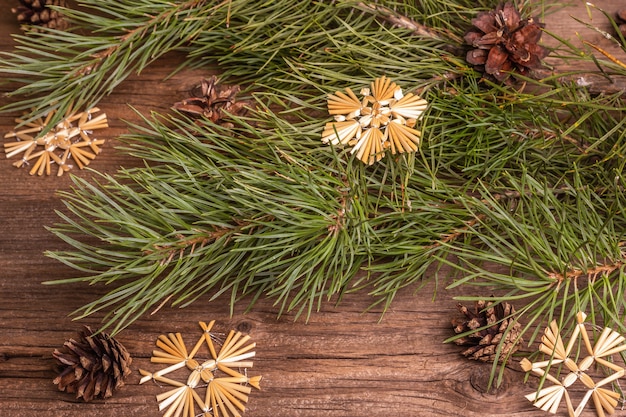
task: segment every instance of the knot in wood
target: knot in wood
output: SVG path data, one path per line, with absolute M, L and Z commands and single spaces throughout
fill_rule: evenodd
M 253 327 L 253 325 L 251 322 L 247 321 L 242 321 L 236 325 L 236 330 L 242 333 L 250 333 Z
M 507 391 L 510 386 L 510 372 L 507 368 L 503 374 L 501 383 L 497 385 L 497 380 L 493 380 L 490 387 L 489 383 L 491 372 L 491 366 L 477 366 L 471 372 L 469 380 L 473 389 L 481 394 L 486 394 L 499 396 Z

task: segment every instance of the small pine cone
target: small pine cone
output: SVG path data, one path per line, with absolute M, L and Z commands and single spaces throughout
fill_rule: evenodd
M 513 306 L 504 302 L 495 305 L 491 302 L 481 301 L 476 302 L 473 311 L 459 303 L 458 308 L 464 317 L 451 320 L 456 334 L 465 333 L 472 330 L 476 331 L 455 340 L 456 345 L 470 346 L 461 353 L 470 359 L 492 362 L 496 359 L 496 353 L 500 344 L 502 344 L 499 358 L 503 358 L 517 350 L 521 341 L 518 337 L 522 326 L 519 322 L 514 322 L 513 318 L 506 318 L 515 312 Z
M 534 18 L 521 19 L 520 14 L 511 1 L 498 6 L 492 11 L 479 13 L 472 21 L 473 28 L 465 34 L 465 42 L 475 48 L 468 51 L 466 57 L 467 62 L 475 66 L 477 70 L 492 76 L 499 81 L 504 81 L 512 75 L 519 74 L 526 76 L 532 75 L 531 71 L 541 68 L 542 64 L 541 60 L 548 55 L 548 50 L 538 43 L 541 37 L 543 24 L 537 23 Z
M 251 104 L 249 101 L 237 101 L 236 97 L 240 90 L 240 85 L 223 85 L 217 82 L 217 77 L 212 76 L 208 79 L 202 79 L 200 86 L 192 91 L 192 97 L 173 104 L 175 109 L 192 116 L 203 116 L 215 123 L 224 126 L 231 125 L 226 121 L 227 113 L 237 116 L 244 116 Z
M 20 5 L 11 9 L 20 24 L 33 27 L 47 27 L 47 28 L 63 30 L 67 28 L 67 22 L 59 12 L 48 7 L 55 6 L 67 7 L 66 0 L 19 0 Z
M 132 359 L 124 346 L 105 333 L 94 334 L 89 327 L 85 326 L 84 330 L 80 332 L 78 340 L 71 339 L 65 342 L 63 348 L 54 350 L 53 355 L 58 362 L 60 370 L 59 374 L 52 382 L 58 386 L 59 390 L 71 393 L 76 393 L 76 398 L 81 398 L 87 402 L 95 398 L 107 398 L 112 396 L 114 391 L 124 385 L 124 381 L 131 372 L 130 367 Z

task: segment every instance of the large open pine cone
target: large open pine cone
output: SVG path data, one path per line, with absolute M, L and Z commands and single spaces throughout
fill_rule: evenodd
M 49 8 L 49 6 L 56 6 L 67 7 L 66 0 L 19 0 L 20 5 L 11 9 L 20 24 L 34 27 L 38 26 L 62 30 L 67 29 L 67 22 L 59 12 Z
M 538 23 L 532 18 L 522 19 L 519 12 L 512 2 L 498 5 L 496 9 L 488 12 L 481 12 L 472 20 L 473 28 L 465 34 L 465 41 L 474 48 L 467 52 L 466 61 L 475 66 L 479 70 L 494 77 L 499 81 L 503 81 L 512 74 L 531 75 L 531 70 L 539 69 L 542 65 L 541 60 L 547 56 L 549 50 L 538 44 L 542 34 L 542 24 Z
M 130 366 L 132 359 L 124 346 L 105 333 L 94 334 L 89 327 L 85 326 L 84 330 L 80 332 L 78 340 L 71 339 L 65 342 L 61 350 L 55 349 L 53 355 L 60 365 L 60 373 L 53 381 L 61 391 L 76 393 L 76 397 L 88 402 L 94 398 L 107 398 L 112 396 L 114 391 L 124 385 L 125 378 L 131 373 Z
M 513 306 L 505 302 L 495 304 L 490 302 L 481 301 L 476 302 L 473 311 L 459 303 L 458 308 L 464 317 L 451 320 L 455 333 L 459 334 L 474 330 L 476 331 L 455 340 L 456 345 L 470 346 L 461 353 L 468 358 L 487 362 L 495 360 L 498 346 L 502 343 L 499 359 L 517 350 L 521 341 L 518 337 L 520 333 L 521 326 L 520 322 L 514 322 L 513 318 L 506 318 L 515 312 Z

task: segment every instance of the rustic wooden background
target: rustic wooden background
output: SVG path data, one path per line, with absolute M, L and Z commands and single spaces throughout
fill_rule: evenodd
M 372 300 L 364 293 L 348 295 L 338 307 L 330 301 L 306 323 L 287 313 L 279 318 L 271 301 L 263 300 L 247 315 L 239 309 L 231 318 L 226 300 L 209 303 L 198 302 L 185 310 L 166 308 L 137 322 L 117 336 L 134 357 L 133 372 L 123 389 L 107 401 L 77 402 L 72 395 L 58 391 L 51 381 L 55 377 L 51 353 L 86 323 L 98 327 L 99 316 L 76 323 L 68 316 L 72 311 L 104 293 L 103 288 L 84 285 L 44 286 L 41 281 L 76 276 L 76 272 L 44 256 L 43 250 L 64 249 L 63 244 L 43 228 L 59 221 L 54 210 L 63 210 L 63 205 L 55 191 L 70 188 L 69 177 L 31 177 L 26 170 L 13 168 L 12 161 L 0 156 L 0 416 L 161 416 L 154 396 L 169 389 L 153 383 L 138 385 L 138 368 L 156 370 L 149 360 L 157 335 L 179 331 L 190 345 L 200 333 L 197 322 L 215 319 L 220 332 L 238 329 L 250 334 L 257 345 L 257 355 L 250 373 L 263 375 L 262 390 L 251 393 L 245 416 L 332 416 L 393 415 L 416 416 L 538 416 L 546 414 L 534 407 L 522 396 L 536 389 L 536 378 L 524 383 L 524 376 L 515 362 L 506 370 L 504 386 L 495 392 L 484 392 L 491 365 L 465 360 L 456 346 L 441 343 L 452 334 L 450 319 L 457 315 L 453 298 L 462 292 L 445 290 L 446 282 L 430 283 L 415 294 L 411 289 L 400 292 L 392 306 L 382 318 L 379 311 L 364 312 Z M 90 166 L 99 172 L 114 173 L 118 167 L 138 163 L 116 149 L 116 135 L 126 132 L 123 120 L 134 117 L 126 105 L 130 103 L 142 112 L 167 110 L 175 98 L 185 98 L 190 87 L 204 74 L 184 72 L 165 82 L 164 77 L 178 62 L 173 54 L 127 82 L 99 105 L 108 115 L 112 128 L 97 134 L 107 140 L 102 153 Z M 579 36 L 617 53 L 610 43 L 573 20 L 571 14 L 587 20 L 584 2 L 578 1 L 560 12 L 545 17 L 548 29 L 577 42 Z M 20 30 L 6 6 L 0 17 L 0 50 L 11 50 L 11 34 Z M 0 132 L 12 130 L 14 115 L 1 114 Z M 597 5 L 612 12 L 625 4 L 620 1 L 597 1 Z M 607 26 L 599 14 L 594 13 L 594 23 Z M 10 91 L 11 85 L 2 85 L 2 92 Z M 77 175 L 88 176 L 87 171 L 73 171 Z M 587 409 L 583 415 L 594 415 L 593 409 Z M 0 105 L 9 100 L 2 95 Z M 626 410 L 616 413 L 626 417 Z M 536 346 L 524 348 L 531 352 Z

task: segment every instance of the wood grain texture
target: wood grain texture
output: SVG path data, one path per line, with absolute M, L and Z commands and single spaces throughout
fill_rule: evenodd
M 290 314 L 277 316 L 278 310 L 270 300 L 261 300 L 251 312 L 243 314 L 244 303 L 231 317 L 225 298 L 211 303 L 199 301 L 184 310 L 165 307 L 156 314 L 139 320 L 117 337 L 134 356 L 133 373 L 122 390 L 106 401 L 78 402 L 70 395 L 58 391 L 52 383 L 54 377 L 52 351 L 75 334 L 82 324 L 98 326 L 99 316 L 75 323 L 67 316 L 75 309 L 103 294 L 105 289 L 86 285 L 44 286 L 42 280 L 76 277 L 76 272 L 44 256 L 43 250 L 65 249 L 64 244 L 44 229 L 59 220 L 54 210 L 63 210 L 63 205 L 55 191 L 70 188 L 70 177 L 31 177 L 26 170 L 18 170 L 11 165 L 12 161 L 0 157 L 0 214 L 0 330 L 0 415 L 13 417 L 50 416 L 139 416 L 156 417 L 161 415 L 154 396 L 168 389 L 153 383 L 139 385 L 138 369 L 157 370 L 149 360 L 156 338 L 163 333 L 180 332 L 190 345 L 199 334 L 198 321 L 217 320 L 216 331 L 226 334 L 232 328 L 250 334 L 257 345 L 252 375 L 263 374 L 262 391 L 252 391 L 245 415 L 249 417 L 269 416 L 310 417 L 324 416 L 347 417 L 371 415 L 436 416 L 539 416 L 547 414 L 534 408 L 523 396 L 537 388 L 535 377 L 526 384 L 516 362 L 505 371 L 505 385 L 496 392 L 484 392 L 491 365 L 464 360 L 457 346 L 441 343 L 453 333 L 449 320 L 457 314 L 453 298 L 461 292 L 444 290 L 446 282 L 430 282 L 417 293 L 409 289 L 400 292 L 384 317 L 376 310 L 364 312 L 373 300 L 365 293 L 348 294 L 337 307 L 331 299 L 306 323 Z M 103 173 L 113 173 L 121 166 L 130 166 L 138 162 L 116 149 L 116 136 L 126 131 L 124 120 L 137 120 L 127 105 L 131 104 L 143 113 L 166 110 L 175 100 L 186 97 L 186 91 L 203 75 L 200 71 L 182 73 L 164 82 L 165 77 L 178 62 L 177 55 L 170 55 L 141 74 L 129 79 L 99 105 L 107 114 L 112 127 L 97 136 L 107 140 L 102 153 L 89 166 Z M 568 15 L 585 16 L 584 6 L 577 5 L 545 18 L 551 29 L 575 40 L 574 31 L 583 31 Z M 10 34 L 19 31 L 12 15 L 6 12 L 0 16 L 0 49 L 11 50 Z M 5 132 L 12 130 L 14 115 L 1 114 L 0 129 Z M 617 7 L 618 1 L 597 2 L 607 10 Z M 87 171 L 73 171 L 77 175 L 89 177 Z M 601 41 L 594 33 L 587 33 L 590 39 Z M 10 85 L 1 85 L 2 92 L 10 91 Z M 7 97 L 1 96 L 0 104 L 6 103 Z M 584 416 L 595 415 L 590 410 Z

